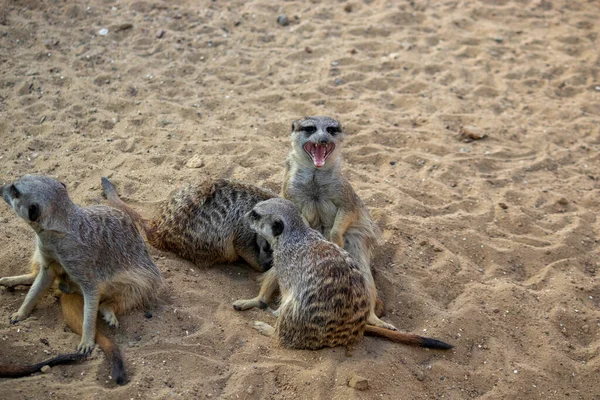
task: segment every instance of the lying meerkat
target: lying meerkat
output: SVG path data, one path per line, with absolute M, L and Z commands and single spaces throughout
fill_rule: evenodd
M 367 320 L 368 324 L 396 330 L 394 326 L 379 319 L 378 315 L 382 314 L 383 304 L 377 297 L 377 292 L 370 266 L 372 251 L 380 235 L 379 229 L 372 220 L 366 207 L 354 191 L 349 181 L 341 175 L 341 144 L 344 138 L 340 123 L 331 117 L 308 117 L 292 122 L 292 148 L 287 158 L 282 193 L 283 198 L 290 200 L 299 208 L 304 219 L 310 227 L 318 231 L 331 241 L 349 252 L 355 259 L 360 267 L 371 293 L 370 307 L 371 311 Z M 239 310 L 255 307 L 265 307 L 277 287 L 277 279 L 273 271 L 264 277 L 264 282 L 272 286 L 262 286 L 260 294 L 254 299 L 237 301 L 234 307 Z
M 392 341 L 436 349 L 451 349 L 451 345 L 438 340 L 400 332 L 366 324 L 371 311 L 372 293 L 368 285 L 363 268 L 350 254 L 337 245 L 327 240 L 318 232 L 308 227 L 293 203 L 280 197 L 258 203 L 246 217 L 251 228 L 268 240 L 273 252 L 273 269 L 276 273 L 282 295 L 275 328 L 263 322 L 256 322 L 255 327 L 265 335 L 275 335 L 283 347 L 299 349 L 317 349 L 325 347 L 345 346 L 351 348 L 366 334 L 384 337 Z
M 32 261 L 32 273 L 25 275 L 0 279 L 0 285 L 9 286 L 28 284 L 32 285 L 21 307 L 9 320 L 14 324 L 27 318 L 38 301 L 56 279 L 59 283 L 59 288 L 66 292 L 60 297 L 65 320 L 72 330 L 82 336 L 76 351 L 84 356 L 92 352 L 96 340 L 111 362 L 115 383 L 124 384 L 126 379 L 122 358 L 117 346 L 95 329 L 98 311 L 110 326 L 118 326 L 117 314 L 145 305 L 154 300 L 162 280 L 160 272 L 149 255 L 143 239 L 134 222 L 126 213 L 112 207 L 104 206 L 81 207 L 72 202 L 64 185 L 46 176 L 26 175 L 13 183 L 0 188 L 3 198 L 19 216 L 29 224 L 36 234 L 36 246 Z
M 270 248 L 267 242 L 241 222 L 243 216 L 259 202 L 277 196 L 276 194 L 258 187 L 224 179 L 210 180 L 201 184 L 187 185 L 173 192 L 168 200 L 162 204 L 158 218 L 148 221 L 120 199 L 113 184 L 107 178 L 102 178 L 103 192 L 111 204 L 130 214 L 142 228 L 150 244 L 158 249 L 172 252 L 183 258 L 199 264 L 229 263 L 241 258 L 256 270 L 261 272 L 270 268 L 272 258 Z

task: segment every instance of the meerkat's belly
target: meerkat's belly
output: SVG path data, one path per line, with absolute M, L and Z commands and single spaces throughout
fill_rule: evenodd
M 310 227 L 325 235 L 329 233 L 335 220 L 335 216 L 338 208 L 330 201 L 326 200 L 316 201 L 308 200 L 299 205 L 302 215 Z

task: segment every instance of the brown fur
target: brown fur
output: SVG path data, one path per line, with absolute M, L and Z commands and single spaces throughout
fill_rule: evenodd
M 262 322 L 256 322 L 255 326 L 262 334 L 274 335 L 283 347 L 299 349 L 318 349 L 324 347 L 344 346 L 351 349 L 366 333 L 383 337 L 396 342 L 440 349 L 448 349 L 452 346 L 437 340 L 390 330 L 386 328 L 367 325 L 367 319 L 371 311 L 371 293 L 360 265 L 350 254 L 335 244 L 325 240 L 321 234 L 306 225 L 294 204 L 287 200 L 275 198 L 257 204 L 247 217 L 251 227 L 269 242 L 273 250 L 273 269 L 267 273 L 258 298 L 247 300 L 239 300 L 234 303 L 235 310 L 245 310 L 247 305 L 261 306 L 261 298 L 268 297 L 273 287 L 273 278 L 277 277 L 282 296 L 277 322 L 274 328 Z
M 277 196 L 274 193 L 254 186 L 224 179 L 210 180 L 200 184 L 187 185 L 171 193 L 170 198 L 161 205 L 157 218 L 147 220 L 120 199 L 114 186 L 108 179 L 103 178 L 103 191 L 110 203 L 128 213 L 144 231 L 149 243 L 158 249 L 172 252 L 183 258 L 199 264 L 231 263 L 241 258 L 259 272 L 270 268 L 271 259 L 270 250 L 263 240 L 241 223 L 241 219 L 257 202 Z
M 162 282 L 161 274 L 148 253 L 144 241 L 133 220 L 125 213 L 115 208 L 103 206 L 80 207 L 72 202 L 67 193 L 66 186 L 48 177 L 36 175 L 26 175 L 13 183 L 0 188 L 2 196 L 16 214 L 29 224 L 36 234 L 36 245 L 32 261 L 32 274 L 0 279 L 0 285 L 13 286 L 20 284 L 32 284 L 19 310 L 11 316 L 11 323 L 17 323 L 27 318 L 38 301 L 53 283 L 57 281 L 59 289 L 65 293 L 61 300 L 67 324 L 82 337 L 77 351 L 85 356 L 91 353 L 97 340 L 111 362 L 113 369 L 113 379 L 119 384 L 125 384 L 126 378 L 122 359 L 119 349 L 97 329 L 97 316 L 99 312 L 110 326 L 118 326 L 117 314 L 148 304 L 153 301 Z

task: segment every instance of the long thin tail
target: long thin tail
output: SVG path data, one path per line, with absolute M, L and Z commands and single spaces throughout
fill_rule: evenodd
M 143 217 L 136 211 L 126 204 L 119 196 L 114 185 L 105 177 L 101 177 L 101 183 L 104 195 L 111 205 L 121 210 L 129 215 L 142 230 L 145 236 L 148 237 L 150 230 L 150 224 L 148 220 Z
M 375 336 L 385 338 L 391 341 L 408 345 L 417 346 L 428 348 L 447 350 L 455 347 L 451 345 L 436 339 L 424 337 L 412 334 L 395 331 L 380 327 L 370 325 L 366 325 L 365 335 Z
M 103 333 L 101 327 L 98 325 L 95 340 L 103 351 L 111 366 L 111 375 L 114 381 L 119 385 L 124 385 L 127 381 L 127 377 L 121 352 L 117 345 Z M 82 296 L 78 294 L 63 294 L 61 297 L 61 304 L 65 321 L 72 331 L 80 335 L 82 334 L 83 320 L 83 310 L 84 304 Z
M 30 365 L 0 365 L 0 377 L 5 378 L 16 378 L 30 375 L 41 370 L 45 366 L 49 366 L 51 367 L 56 365 L 72 363 L 86 358 L 83 355 L 76 353 L 71 354 L 62 354 L 36 364 Z

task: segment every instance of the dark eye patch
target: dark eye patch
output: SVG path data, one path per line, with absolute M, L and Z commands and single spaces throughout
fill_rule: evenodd
M 317 128 L 314 126 L 304 126 L 306 127 L 302 127 L 302 132 L 303 132 L 308 135 L 310 135 L 316 132 Z
M 341 132 L 341 130 L 339 126 L 329 126 L 331 127 L 327 127 L 326 131 L 333 136 Z
M 30 220 L 30 221 L 34 222 L 35 221 L 39 218 L 40 214 L 40 210 L 38 205 L 36 204 L 31 204 L 28 209 L 28 216 Z
M 18 190 L 14 184 L 12 184 L 9 189 L 11 197 L 14 198 L 19 198 L 20 194 L 19 190 Z
M 284 225 L 282 221 L 278 220 L 277 220 L 273 222 L 271 227 L 272 231 L 272 235 L 275 237 L 279 236 L 283 231 L 284 229 Z

